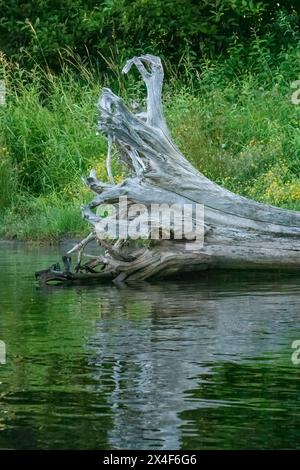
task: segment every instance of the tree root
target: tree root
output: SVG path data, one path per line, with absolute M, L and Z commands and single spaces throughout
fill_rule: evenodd
M 300 213 L 258 203 L 228 191 L 209 180 L 192 166 L 181 153 L 171 138 L 163 113 L 162 100 L 163 69 L 159 58 L 147 54 L 129 60 L 122 71 L 127 74 L 133 65 L 137 68 L 147 88 L 147 108 L 145 112 L 135 112 L 128 109 L 123 100 L 105 87 L 98 102 L 100 114 L 98 129 L 108 138 L 107 170 L 109 183 L 99 182 L 93 169 L 85 182 L 95 196 L 91 202 L 82 208 L 83 217 L 92 225 L 92 232 L 69 251 L 69 255 L 77 252 L 78 256 L 75 272 L 63 272 L 51 269 L 37 273 L 37 277 L 43 282 L 56 281 L 71 282 L 91 279 L 135 282 L 158 276 L 169 276 L 173 274 L 211 269 L 277 269 L 298 271 L 300 267 Z M 187 206 L 191 208 L 192 225 L 188 231 L 184 229 L 181 238 L 176 238 L 175 222 L 171 224 L 163 218 L 152 220 L 151 207 L 163 204 L 181 209 Z M 111 156 L 112 147 L 120 159 L 129 169 L 131 175 L 119 184 L 115 184 L 111 166 Z M 199 205 L 204 206 L 203 243 L 199 246 L 190 235 L 199 222 L 197 211 Z M 104 253 L 81 265 L 84 250 L 91 240 L 96 240 Z M 130 222 L 139 225 L 140 240 L 128 237 L 125 230 Z M 115 211 L 105 217 L 94 210 L 104 205 L 110 205 Z M 138 203 L 141 211 L 134 212 Z

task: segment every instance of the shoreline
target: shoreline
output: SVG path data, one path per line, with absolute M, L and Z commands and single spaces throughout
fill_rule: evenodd
M 59 246 L 65 244 L 75 244 L 79 242 L 80 241 L 80 237 L 65 237 L 58 240 L 50 239 L 49 240 L 43 239 L 32 240 L 28 239 L 18 239 L 4 238 L 0 238 L 0 246 L 7 245 L 16 245 L 49 246 Z

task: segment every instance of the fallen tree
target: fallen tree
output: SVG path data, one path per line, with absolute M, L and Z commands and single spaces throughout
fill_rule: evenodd
M 122 71 L 127 74 L 133 65 L 137 68 L 147 88 L 147 106 L 145 112 L 137 112 L 127 107 L 122 99 L 105 87 L 102 92 L 98 105 L 100 113 L 98 128 L 108 139 L 107 171 L 109 183 L 100 182 L 92 170 L 85 183 L 96 195 L 88 205 L 82 208 L 83 217 L 92 225 L 92 231 L 85 239 L 70 250 L 68 255 L 78 252 L 78 260 L 75 270 L 71 271 L 69 257 L 64 259 L 65 268 L 61 271 L 59 266 L 37 273 L 37 277 L 46 282 L 51 280 L 68 281 L 95 280 L 137 281 L 159 276 L 169 276 L 173 274 L 212 269 L 261 269 L 300 270 L 300 213 L 259 203 L 233 193 L 212 182 L 197 170 L 185 158 L 172 140 L 165 121 L 162 104 L 163 69 L 159 58 L 150 55 L 131 58 Z M 194 231 L 189 227 L 189 233 L 183 229 L 180 237 L 176 236 L 176 226 L 163 218 L 152 220 L 150 208 L 152 204 L 181 208 L 189 205 L 192 209 L 192 228 L 200 227 L 196 209 L 199 205 L 204 206 L 204 219 L 202 227 L 203 244 L 195 243 Z M 112 149 L 129 169 L 130 174 L 121 184 L 115 184 L 111 164 Z M 91 240 L 95 240 L 102 248 L 98 256 L 88 257 L 88 262 L 82 263 L 83 251 Z M 122 235 L 124 225 L 132 222 L 139 226 L 139 232 L 144 242 Z M 108 204 L 118 210 L 118 216 L 110 214 L 102 215 L 94 209 Z M 136 204 L 140 204 L 140 211 L 129 211 Z M 126 210 L 121 208 L 124 198 L 128 204 Z M 110 227 L 115 227 L 114 234 Z

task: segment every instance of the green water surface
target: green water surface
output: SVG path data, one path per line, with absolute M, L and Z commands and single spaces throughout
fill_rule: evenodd
M 40 287 L 35 283 L 33 273 L 59 260 L 59 248 L 28 247 L 20 244 L 0 243 L 0 340 L 5 342 L 7 351 L 6 364 L 0 365 L 0 449 L 253 449 L 300 448 L 300 366 L 291 362 L 292 342 L 300 338 L 300 276 L 226 275 L 204 277 L 200 274 L 189 280 L 130 286 L 101 285 L 90 287 Z

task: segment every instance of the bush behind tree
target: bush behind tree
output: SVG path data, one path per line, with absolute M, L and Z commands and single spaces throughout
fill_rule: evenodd
M 149 52 L 161 55 L 173 64 L 179 64 L 186 55 L 196 65 L 205 57 L 212 58 L 221 53 L 225 53 L 232 44 L 237 41 L 245 46 L 254 34 L 267 40 L 270 48 L 275 52 L 281 49 L 283 45 L 292 43 L 299 31 L 299 21 L 300 5 L 299 1 L 279 0 L 115 0 L 67 0 L 63 2 L 56 0 L 35 0 L 31 1 L 9 0 L 1 0 L 0 39 L 0 49 L 9 57 L 19 62 L 21 66 L 31 67 L 35 63 L 42 64 L 55 71 L 60 70 L 62 50 L 70 49 L 83 59 L 99 66 L 101 71 L 107 67 L 102 58 L 111 58 L 118 61 L 135 54 Z

